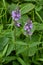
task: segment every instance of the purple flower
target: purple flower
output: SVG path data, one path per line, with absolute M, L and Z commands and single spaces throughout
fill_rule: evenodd
M 14 21 L 15 26 L 20 27 L 21 25 L 22 24 L 16 21 Z
M 19 20 L 21 16 L 20 11 L 19 9 L 14 10 L 16 11 L 12 11 L 12 16 L 13 20 L 17 21 L 18 20 Z
M 27 21 L 24 27 L 24 31 L 25 30 L 27 34 L 32 35 L 31 28 L 32 30 L 33 25 L 31 20 L 28 20 L 28 23 Z
M 28 26 L 25 26 L 24 29 L 27 30 L 28 30 Z
M 21 25 L 21 24 L 17 22 L 14 24 L 18 27 L 22 26 Z

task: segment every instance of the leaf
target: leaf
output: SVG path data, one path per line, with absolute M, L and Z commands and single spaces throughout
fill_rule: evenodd
M 14 64 L 12 65 L 19 65 L 19 63 L 15 61 L 11 62 Z
M 6 63 L 5 64 L 12 61 L 13 60 L 17 59 L 16 58 L 15 56 L 7 56 L 9 57 L 4 57 L 2 62 Z
M 43 0 L 38 0 L 40 1 L 36 1 L 41 5 L 43 5 Z
M 26 42 L 20 41 L 16 41 L 16 44 L 19 45 L 29 45 L 25 43 Z
M 24 53 L 25 55 L 25 52 L 29 52 L 28 53 L 28 55 L 31 56 L 35 54 L 37 50 L 37 47 L 36 46 L 42 43 L 40 42 L 33 42 L 30 44 L 31 43 L 25 44 L 27 43 L 18 41 L 17 43 L 16 41 L 16 55 L 21 54 L 19 53 Z M 32 53 L 31 54 L 31 52 L 32 52 Z M 26 54 L 27 54 L 27 53 L 26 53 Z
M 7 43 L 8 45 L 9 38 L 4 37 L 0 37 L 0 51 L 3 50 L 4 47 Z
M 42 44 L 41 42 L 34 42 L 31 44 L 29 44 L 29 47 L 32 47 Z
M 34 21 L 34 26 L 35 30 L 43 30 L 43 23 L 39 24 L 41 23 L 35 23 Z
M 8 10 L 11 15 L 11 12 L 15 10 L 17 6 L 16 4 L 12 4 L 8 6 Z
M 43 23 L 43 19 L 42 18 L 36 10 L 35 12 L 36 14 L 42 23 Z
M 7 50 L 8 46 L 8 44 L 7 44 L 4 49 L 4 50 L 0 52 L 0 58 L 2 58 L 5 54 Z
M 24 1 L 35 2 L 37 1 L 35 0 L 24 0 Z
M 17 55 L 23 52 L 27 49 L 26 46 L 26 44 L 24 42 L 20 41 L 16 41 L 16 55 Z
M 20 54 L 27 50 L 27 47 L 25 46 L 19 46 L 21 47 L 17 48 L 19 50 L 16 50 L 16 55 Z
M 2 55 L 3 56 L 4 56 L 7 50 L 8 46 L 8 44 L 7 44 L 4 49 Z
M 34 9 L 35 6 L 33 4 L 29 3 L 30 4 L 27 4 L 21 8 L 21 13 L 22 15 L 25 14 Z
M 37 48 L 36 46 L 32 47 L 29 48 L 27 45 L 27 50 L 26 50 L 23 52 L 22 53 L 23 56 L 28 56 L 26 57 L 31 56 L 29 57 L 34 56 L 35 52 L 36 54 Z
M 29 48 L 27 52 L 28 52 L 28 56 L 34 56 L 35 52 L 36 54 L 37 48 L 36 46 L 33 47 Z
M 15 46 L 14 47 L 14 43 L 11 42 L 13 41 L 9 41 L 9 44 L 6 55 L 7 56 L 13 51 Z
M 36 11 L 40 11 L 42 8 L 42 6 L 37 5 L 35 8 Z
M 15 46 L 14 42 L 15 44 L 15 38 L 14 31 L 8 30 L 5 31 L 5 36 L 9 38 L 9 42 L 7 43 L 9 43 L 8 48 L 6 55 L 7 56 L 14 50 Z
M 22 65 L 26 65 L 26 64 L 19 56 L 17 59 L 20 63 Z
M 43 58 L 39 58 L 36 60 L 41 61 L 43 62 Z
M 3 29 L 3 25 L 0 25 L 0 33 L 1 33 Z
M 18 2 L 18 0 L 11 0 L 14 2 Z

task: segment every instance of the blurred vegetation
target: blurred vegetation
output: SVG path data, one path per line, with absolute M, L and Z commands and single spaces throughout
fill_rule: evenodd
M 43 0 L 0 0 L 0 65 L 43 65 Z M 21 13 L 21 17 L 20 20 L 17 21 L 19 22 L 23 25 L 19 28 L 15 27 L 14 22 L 12 19 L 11 12 L 17 8 L 18 5 L 20 8 Z M 30 36 L 26 35 L 24 35 L 25 31 L 24 30 L 24 25 L 27 21 L 29 17 L 32 21 L 33 23 L 32 35 L 30 40 Z

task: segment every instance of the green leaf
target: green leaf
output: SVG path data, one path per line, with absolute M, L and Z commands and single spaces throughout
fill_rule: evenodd
M 43 58 L 40 58 L 36 59 L 43 62 Z
M 37 48 L 36 46 L 33 47 L 29 48 L 27 52 L 28 52 L 28 56 L 34 56 L 35 52 L 36 54 Z
M 27 4 L 21 8 L 21 13 L 22 15 L 25 14 L 34 9 L 35 6 L 33 4 L 29 3 L 30 4 Z
M 37 1 L 35 0 L 24 0 L 24 1 L 35 2 Z
M 42 23 L 43 23 L 43 20 L 39 13 L 36 11 L 35 12 L 36 14 Z
M 19 63 L 15 61 L 11 62 L 14 64 L 12 65 L 19 65 Z
M 0 34 L 2 30 L 3 29 L 3 25 L 0 25 Z
M 9 38 L 9 43 L 8 41 L 9 46 L 8 44 L 8 49 L 6 55 L 7 56 L 14 50 L 15 46 L 14 42 L 15 44 L 15 38 L 14 31 L 13 31 L 9 29 L 10 30 L 6 30 L 4 34 L 5 34 L 5 36 Z
M 16 53 L 17 55 L 23 52 L 27 49 L 26 47 L 26 43 L 21 41 L 16 41 Z
M 41 42 L 34 42 L 31 44 L 29 44 L 29 47 L 32 47 L 42 44 Z
M 9 57 L 4 57 L 2 62 L 6 63 L 11 62 L 11 61 L 16 59 L 16 57 L 14 56 L 7 56 Z
M 9 38 L 4 37 L 0 37 L 0 51 L 3 50 L 4 47 L 7 43 L 8 45 Z
M 9 44 L 6 55 L 7 56 L 13 51 L 15 46 L 14 47 L 14 43 L 11 42 L 13 41 L 9 41 Z
M 18 2 L 20 0 L 11 0 L 14 2 Z
M 33 27 L 34 25 L 35 30 L 43 30 L 43 23 L 35 23 L 34 21 L 33 25 L 34 23 Z
M 35 8 L 36 11 L 40 11 L 42 8 L 42 6 L 37 5 Z
M 36 46 L 32 47 L 29 48 L 27 45 L 27 50 L 26 50 L 23 52 L 22 53 L 23 56 L 31 56 L 29 57 L 34 56 L 35 52 L 36 54 L 37 48 Z
M 18 47 L 16 51 L 16 55 L 17 55 L 21 53 L 22 53 L 27 50 L 27 47 L 25 46 L 18 46 L 19 48 Z
M 36 52 L 37 51 L 37 47 L 36 46 L 42 43 L 38 42 L 32 42 L 31 44 L 27 44 L 24 42 L 20 42 L 19 40 L 16 44 L 16 53 L 17 55 L 21 53 L 24 53 L 25 55 L 25 52 L 28 52 L 29 57 L 30 56 L 33 56 Z M 31 54 L 31 52 L 32 52 L 32 53 Z M 26 53 L 26 54 L 27 54 L 27 53 Z
M 17 5 L 12 3 L 12 4 L 8 6 L 8 10 L 11 15 L 11 12 L 15 10 L 17 6 Z
M 4 56 L 7 50 L 8 46 L 8 44 L 7 44 L 4 49 L 2 55 L 3 56 Z
M 0 52 L 0 57 L 1 59 L 4 55 L 5 57 L 6 50 L 7 52 L 8 45 L 9 44 L 7 44 L 4 49 L 4 50 Z
M 22 41 L 16 41 L 16 44 L 19 45 L 25 45 L 23 46 L 27 45 L 29 45 Z
M 17 59 L 20 63 L 22 65 L 26 65 L 26 64 L 19 56 Z

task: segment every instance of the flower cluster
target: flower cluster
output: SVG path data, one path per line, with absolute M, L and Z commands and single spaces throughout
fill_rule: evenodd
M 12 11 L 12 19 L 13 19 L 16 26 L 19 27 L 22 25 L 18 22 L 17 22 L 20 18 L 21 16 L 19 8 L 18 8 L 14 11 Z
M 32 30 L 33 25 L 31 20 L 27 20 L 29 21 L 25 24 L 24 29 L 27 33 L 27 34 L 32 35 L 31 28 Z
M 16 11 L 12 11 L 12 19 L 16 21 L 18 21 L 19 20 L 21 16 L 20 11 L 19 9 L 14 10 Z
M 17 22 L 20 18 L 21 17 L 20 10 L 18 9 L 14 10 L 16 11 L 12 11 L 12 18 L 15 22 L 15 24 L 18 28 L 19 27 L 22 25 L 18 22 Z M 28 20 L 28 22 L 26 22 L 24 26 L 24 30 L 25 30 L 27 34 L 32 35 L 31 28 L 32 30 L 33 25 L 31 20 Z

